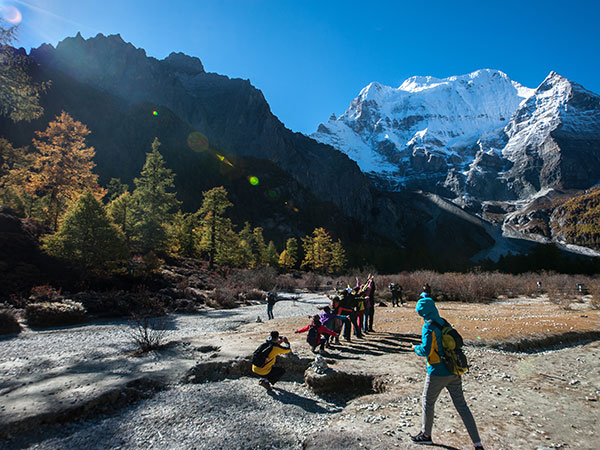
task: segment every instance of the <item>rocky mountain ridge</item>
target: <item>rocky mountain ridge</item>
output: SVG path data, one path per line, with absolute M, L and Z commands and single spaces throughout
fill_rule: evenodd
M 484 201 L 525 199 L 544 189 L 556 187 L 567 189 L 584 189 L 600 181 L 600 97 L 552 71 L 536 90 L 521 86 L 499 71 L 484 69 L 466 75 L 439 79 L 431 77 L 411 77 L 396 89 L 373 83 L 364 88 L 345 113 L 322 124 L 312 136 L 345 152 L 358 163 L 362 170 L 380 179 L 389 189 L 398 190 L 419 188 L 440 193 L 448 197 L 469 197 Z
M 41 66 L 58 70 L 78 81 L 121 98 L 129 105 L 144 102 L 168 108 L 193 128 L 206 136 L 211 145 L 233 155 L 248 156 L 268 159 L 290 173 L 297 181 L 310 188 L 316 195 L 337 205 L 347 214 L 365 221 L 370 213 L 373 201 L 367 179 L 353 162 L 342 153 L 289 130 L 273 115 L 261 91 L 252 86 L 249 81 L 206 72 L 200 60 L 180 53 L 173 53 L 163 60 L 147 57 L 145 51 L 123 41 L 120 35 L 106 36 L 101 34 L 86 40 L 79 34 L 72 38 L 67 38 L 54 47 L 47 45 L 31 50 L 30 55 Z M 336 173 L 343 173 L 348 176 L 337 177 Z M 329 182 L 336 177 L 337 183 Z
M 374 83 L 364 88 L 345 113 L 338 117 L 334 115 L 311 136 L 344 151 L 360 165 L 381 189 L 396 191 L 420 189 L 441 195 L 473 213 L 502 225 L 512 234 L 523 231 L 521 236 L 538 239 L 530 233 L 555 240 L 548 225 L 552 209 L 536 209 L 540 204 L 539 198 L 551 197 L 565 199 L 600 182 L 600 96 L 552 71 L 536 89 L 526 88 L 511 80 L 503 72 L 486 69 L 461 76 L 438 79 L 431 77 L 412 77 L 396 89 Z

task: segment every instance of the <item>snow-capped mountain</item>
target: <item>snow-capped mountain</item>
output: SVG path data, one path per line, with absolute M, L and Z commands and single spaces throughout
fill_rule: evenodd
M 537 89 L 526 88 L 499 71 L 484 69 L 465 75 L 439 79 L 431 77 L 411 77 L 397 89 L 372 83 L 363 89 L 344 114 L 320 125 L 313 138 L 332 145 L 357 161 L 362 170 L 369 173 L 392 189 L 419 188 L 452 197 L 474 198 L 481 200 L 513 200 L 527 198 L 544 189 L 555 187 L 583 189 L 600 182 L 600 96 L 552 72 Z
M 530 97 L 520 105 L 503 131 L 496 139 L 496 143 L 505 144 L 494 148 L 481 141 L 480 149 L 467 174 L 464 189 L 467 194 L 480 199 L 497 200 L 531 198 L 541 191 L 554 188 L 571 189 L 586 189 L 600 182 L 600 96 L 585 89 L 552 71 Z
M 507 125 L 513 113 L 523 101 L 531 97 L 534 91 L 513 81 L 504 73 L 496 70 L 484 69 L 465 75 L 439 79 L 432 77 L 412 77 L 403 82 L 399 88 L 393 88 L 373 82 L 364 88 L 345 113 L 338 117 L 332 116 L 327 123 L 321 124 L 312 137 L 320 141 L 331 145 L 346 153 L 357 162 L 363 171 L 385 176 L 397 182 L 404 183 L 427 174 L 446 172 L 449 167 L 460 167 L 471 162 L 478 148 L 476 144 L 481 137 L 497 133 Z

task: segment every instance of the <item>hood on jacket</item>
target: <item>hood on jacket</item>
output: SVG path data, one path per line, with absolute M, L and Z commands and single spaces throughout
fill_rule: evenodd
M 429 320 L 440 321 L 440 316 L 434 301 L 428 297 L 422 297 L 417 303 L 416 307 L 416 311 L 425 321 Z

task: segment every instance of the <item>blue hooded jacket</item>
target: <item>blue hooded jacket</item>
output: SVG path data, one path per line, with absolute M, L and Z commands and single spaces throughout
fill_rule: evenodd
M 427 373 L 433 376 L 447 376 L 452 375 L 440 358 L 439 353 L 443 354 L 442 341 L 442 334 L 440 329 L 430 322 L 434 321 L 441 325 L 445 322 L 440 316 L 433 300 L 428 297 L 423 297 L 417 302 L 416 311 L 423 318 L 425 322 L 422 328 L 422 344 L 415 347 L 415 352 L 420 356 L 427 357 Z

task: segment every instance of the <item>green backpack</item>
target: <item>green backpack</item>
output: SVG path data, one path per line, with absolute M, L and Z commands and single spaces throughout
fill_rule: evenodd
M 463 344 L 463 338 L 444 318 L 445 325 L 443 326 L 432 320 L 431 323 L 441 330 L 442 336 L 442 342 L 443 354 L 439 355 L 449 371 L 455 375 L 460 376 L 467 372 L 469 368 L 466 356 L 462 350 Z

